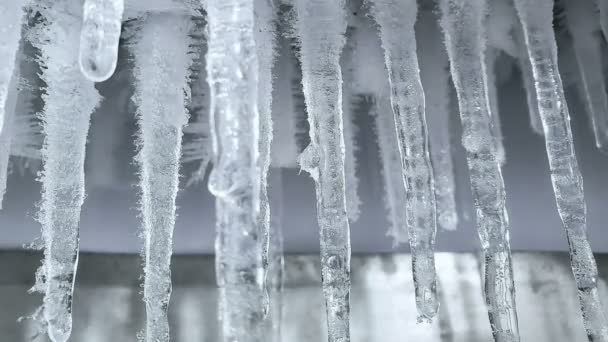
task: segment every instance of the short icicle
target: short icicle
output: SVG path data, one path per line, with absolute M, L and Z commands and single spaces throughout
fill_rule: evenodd
M 46 85 L 42 118 L 45 138 L 42 153 L 44 169 L 40 178 L 42 185 L 42 196 L 38 218 L 42 226 L 42 233 L 44 252 L 44 261 L 36 276 L 36 284 L 32 290 L 42 292 L 44 296 L 41 316 L 52 342 L 66 342 L 72 333 L 72 301 L 79 251 L 79 225 L 81 208 L 85 196 L 85 177 L 84 170 L 85 150 L 91 115 L 100 101 L 100 97 L 92 82 L 86 79 L 79 71 L 76 51 L 79 43 L 78 31 L 81 21 L 73 1 L 65 0 L 45 0 L 38 4 L 41 14 L 46 20 L 35 27 L 36 34 L 32 44 L 40 50 L 39 62 L 43 65 L 41 77 Z
M 260 185 L 258 90 L 258 64 L 255 37 L 254 0 L 207 0 L 208 30 L 207 72 L 211 93 L 210 119 L 213 144 L 213 168 L 209 182 L 209 189 L 216 197 L 216 268 L 219 291 L 219 309 L 222 339 L 227 342 L 266 342 L 263 262 L 264 235 L 259 231 Z
M 346 21 L 345 16 L 344 0 L 294 0 L 294 6 L 296 14 L 295 31 L 300 44 L 300 56 L 302 67 L 302 80 L 306 105 L 309 116 L 311 142 L 300 157 L 300 166 L 309 173 L 316 182 L 317 212 L 320 235 L 321 256 L 323 291 L 325 296 L 329 342 L 350 342 L 350 260 L 351 256 L 350 241 L 350 229 L 346 211 L 345 166 L 342 101 L 342 74 L 339 62 L 345 42 Z
M 416 301 L 419 321 L 431 321 L 438 311 L 438 302 L 436 290 L 436 276 L 434 254 L 436 230 L 436 209 L 433 171 L 429 151 L 429 144 L 425 113 L 425 99 L 419 72 L 414 27 L 417 15 L 417 2 L 413 0 L 371 0 L 371 12 L 379 26 L 380 36 L 385 54 L 385 61 L 389 77 L 391 100 L 393 110 L 402 167 L 403 184 L 406 189 L 406 200 L 405 207 L 412 259 Z
M 442 16 L 441 21 L 452 74 L 457 93 L 463 132 L 462 142 L 466 151 L 471 183 L 477 214 L 477 225 L 485 261 L 483 266 L 485 298 L 494 340 L 498 342 L 516 342 L 520 340 L 516 313 L 515 296 L 508 226 L 508 216 L 505 203 L 505 188 L 493 134 L 486 82 L 484 49 L 485 51 L 485 35 L 483 25 L 486 4 L 486 0 L 440 0 L 440 8 Z
M 132 50 L 135 66 L 137 116 L 139 129 L 139 151 L 136 157 L 140 170 L 141 211 L 143 220 L 144 258 L 144 300 L 146 304 L 146 321 L 144 342 L 169 342 L 169 325 L 167 312 L 172 289 L 170 264 L 171 260 L 176 212 L 175 202 L 179 184 L 179 170 L 183 129 L 188 120 L 187 108 L 189 89 L 188 84 L 193 57 L 189 52 L 192 43 L 189 35 L 193 24 L 188 16 L 172 15 L 150 15 L 144 19 L 138 32 Z
M 539 108 L 545 135 L 545 141 L 552 182 L 559 214 L 562 220 L 567 236 L 570 252 L 572 269 L 577 287 L 584 324 L 589 341 L 608 341 L 608 328 L 604 311 L 600 302 L 597 286 L 598 276 L 597 266 L 587 237 L 586 216 L 586 206 L 583 188 L 583 182 L 574 150 L 568 107 L 565 98 L 563 86 L 558 68 L 557 55 L 557 48 L 553 26 L 552 25 L 554 0 L 515 0 L 515 5 L 522 25 L 535 80 Z
M 95 82 L 99 82 L 104 81 L 111 77 L 115 70 L 117 65 L 119 42 L 121 33 L 122 21 L 124 9 L 124 0 L 84 0 L 83 15 L 83 19 L 80 38 L 79 63 L 82 72 L 89 79 Z

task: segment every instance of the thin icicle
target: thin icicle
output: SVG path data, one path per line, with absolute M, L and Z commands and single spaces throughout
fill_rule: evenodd
M 517 58 L 521 73 L 522 80 L 526 94 L 527 104 L 530 120 L 530 125 L 534 133 L 540 135 L 544 135 L 539 109 L 535 84 L 532 66 L 528 57 L 526 45 L 521 25 L 516 25 L 515 30 L 515 38 L 517 45 L 518 54 Z
M 282 181 L 282 169 L 273 169 L 269 177 L 269 195 L 272 211 L 270 230 L 269 257 L 267 288 L 269 295 L 270 303 L 267 324 L 268 330 L 267 334 L 268 342 L 282 342 L 282 334 L 281 327 L 283 315 L 283 288 L 284 282 L 283 278 L 284 274 L 283 237 L 282 233 L 284 224 L 283 215 L 284 197 Z
M 43 96 L 45 104 L 42 116 L 45 138 L 42 152 L 44 167 L 40 180 L 42 184 L 42 198 L 38 218 L 42 226 L 45 259 L 37 274 L 36 284 L 32 290 L 44 293 L 44 302 L 41 314 L 49 336 L 53 342 L 66 342 L 72 331 L 72 300 L 79 248 L 79 226 L 80 212 L 84 199 L 84 169 L 85 149 L 91 114 L 101 100 L 92 82 L 83 77 L 78 67 L 76 52 L 79 43 L 78 30 L 81 18 L 73 13 L 78 13 L 72 1 L 44 1 L 38 4 L 45 21 L 35 28 L 36 32 L 33 43 L 40 51 L 39 62 L 43 65 L 41 77 L 46 85 L 46 92 Z
M 428 137 L 425 115 L 424 93 L 420 78 L 414 29 L 417 13 L 417 2 L 413 0 L 373 0 L 371 10 L 380 30 L 380 36 L 385 54 L 385 61 L 388 72 L 391 91 L 391 98 L 401 158 L 403 183 L 406 189 L 406 200 L 405 207 L 412 257 L 416 302 L 420 321 L 429 321 L 435 316 L 438 309 L 438 303 L 436 291 L 436 277 L 434 255 L 436 228 L 436 209 L 433 171 L 430 159 Z
M 596 17 L 593 0 L 578 0 L 576 1 L 564 1 L 566 20 L 570 34 L 572 35 L 574 51 L 582 85 L 582 92 L 595 137 L 596 145 L 601 151 L 608 153 L 608 98 L 603 71 L 601 38 L 598 34 L 600 27 L 596 20 L 592 20 Z
M 223 341 L 261 342 L 266 340 L 264 325 L 264 304 L 262 241 L 263 237 L 258 229 L 260 201 L 259 139 L 258 90 L 258 65 L 255 40 L 254 0 L 206 0 L 209 35 L 207 61 L 208 79 L 211 91 L 211 122 L 214 156 L 214 168 L 210 176 L 209 189 L 216 197 L 217 236 L 216 241 L 216 268 L 219 291 L 219 304 Z
M 452 77 L 457 91 L 463 133 L 462 142 L 466 150 L 472 190 L 476 207 L 478 232 L 484 253 L 484 292 L 494 339 L 498 342 L 512 342 L 519 341 L 519 334 L 515 303 L 515 297 L 508 227 L 508 218 L 505 202 L 505 189 L 493 135 L 486 83 L 487 79 L 484 56 L 485 38 L 483 23 L 486 6 L 485 0 L 440 0 L 440 6 L 442 14 L 441 23 L 445 36 L 445 41 L 450 63 Z
M 0 5 L 0 59 L 2 62 L 0 69 L 0 132 L 2 132 L 5 121 L 5 117 L 7 110 L 11 110 L 7 103 L 10 90 L 11 81 L 16 64 L 16 59 L 19 48 L 19 43 L 21 38 L 22 24 L 24 16 L 24 7 L 28 2 L 28 0 L 11 0 L 9 1 L 3 1 Z
M 419 50 L 422 55 L 420 59 L 420 68 L 421 80 L 425 91 L 425 108 L 429 134 L 431 159 L 432 159 L 435 182 L 435 192 L 437 211 L 437 224 L 443 229 L 449 231 L 456 230 L 458 225 L 458 216 L 455 195 L 455 180 L 451 149 L 450 116 L 450 97 L 449 62 L 435 13 L 431 11 L 422 11 L 418 21 L 419 43 Z
M 270 299 L 268 298 L 267 283 L 269 263 L 269 252 L 271 237 L 271 211 L 268 193 L 268 177 L 271 160 L 271 145 L 273 137 L 273 125 L 271 111 L 272 107 L 273 69 L 276 53 L 276 8 L 273 0 L 254 0 L 254 7 L 255 25 L 254 34 L 258 65 L 258 83 L 257 87 L 258 93 L 259 131 L 259 149 L 260 201 L 258 228 L 262 239 L 263 285 L 265 292 L 264 312 L 268 312 Z
M 498 88 L 496 77 L 496 62 L 499 52 L 497 49 L 488 47 L 485 54 L 485 63 L 486 77 L 488 96 L 488 100 L 490 108 L 491 122 L 491 127 L 496 147 L 497 158 L 501 166 L 505 164 L 506 160 L 506 156 L 503 141 L 503 137 L 500 119 Z
M 587 238 L 586 219 L 586 207 L 583 189 L 583 182 L 575 155 L 567 105 L 557 63 L 557 48 L 552 24 L 553 16 L 553 0 L 515 0 L 515 4 L 524 32 L 525 39 L 534 74 L 539 107 L 543 125 L 548 158 L 558 211 L 567 234 L 571 258 L 571 264 L 577 286 L 583 318 L 589 341 L 608 341 L 608 328 L 605 315 L 598 296 L 597 283 L 598 274 L 595 260 Z
M 327 313 L 328 337 L 329 342 L 350 342 L 350 228 L 346 212 L 345 164 L 342 112 L 342 74 L 339 62 L 341 53 L 345 43 L 346 20 L 343 0 L 330 1 L 322 0 L 295 0 L 294 5 L 296 14 L 295 30 L 300 46 L 304 94 L 309 117 L 311 142 L 300 157 L 300 166 L 309 173 L 316 183 L 317 211 L 320 234 L 322 277 Z
M 185 16 L 161 14 L 147 16 L 141 25 L 133 47 L 135 67 L 137 113 L 139 129 L 139 152 L 136 158 L 140 168 L 140 180 L 144 246 L 144 298 L 146 309 L 145 342 L 169 342 L 169 327 L 167 312 L 172 288 L 170 264 L 171 260 L 176 210 L 175 201 L 179 184 L 179 168 L 181 151 L 182 129 L 189 119 L 186 107 L 188 103 L 189 91 L 188 83 L 190 70 L 193 60 L 189 51 L 191 43 L 189 35 L 193 23 Z
M 104 81 L 111 77 L 117 67 L 118 52 L 122 21 L 124 9 L 124 0 L 85 0 L 83 10 L 83 20 L 80 37 L 79 64 L 82 72 L 89 79 L 96 82 Z

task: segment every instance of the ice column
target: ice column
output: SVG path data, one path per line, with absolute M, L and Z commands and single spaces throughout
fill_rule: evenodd
M 118 51 L 124 7 L 124 0 L 84 0 L 83 19 L 80 38 L 79 61 L 80 67 L 84 75 L 89 79 L 96 82 L 104 81 L 111 77 L 115 70 L 117 65 Z
M 42 115 L 45 138 L 42 153 L 44 169 L 40 178 L 42 185 L 42 196 L 38 218 L 42 226 L 42 236 L 44 244 L 44 261 L 36 276 L 36 284 L 32 290 L 44 293 L 42 316 L 48 330 L 48 334 L 52 342 L 66 342 L 71 334 L 72 326 L 72 298 L 78 258 L 80 210 L 84 200 L 84 171 L 85 149 L 91 114 L 101 100 L 92 82 L 86 79 L 79 71 L 76 51 L 79 43 L 78 30 L 81 22 L 72 1 L 61 1 L 43 1 L 40 5 L 42 14 L 46 20 L 35 28 L 34 44 L 40 51 L 39 61 L 43 67 L 41 77 L 46 85 L 46 90 L 43 96 L 45 103 Z
M 318 222 L 320 227 L 322 278 L 327 312 L 328 338 L 330 342 L 350 342 L 350 306 L 349 302 L 350 286 L 350 230 L 346 210 L 345 187 L 345 149 L 343 133 L 342 92 L 342 75 L 340 65 L 340 57 L 345 41 L 346 20 L 343 0 L 328 1 L 324 0 L 294 0 L 296 15 L 295 31 L 301 46 L 301 58 L 304 94 L 309 117 L 311 142 L 300 157 L 300 166 L 310 174 L 316 184 Z
M 430 321 L 436 314 L 438 307 L 434 253 L 436 229 L 436 209 L 433 171 L 431 164 L 425 114 L 425 99 L 419 72 L 414 28 L 417 12 L 417 2 L 413 0 L 372 0 L 372 14 L 379 26 L 382 44 L 385 54 L 385 62 L 388 71 L 392 104 L 401 158 L 403 183 L 406 189 L 406 198 L 405 207 L 412 257 L 416 302 L 420 321 Z
M 488 96 L 484 51 L 485 47 L 485 35 L 482 24 L 486 7 L 486 0 L 440 0 L 440 7 L 442 14 L 441 23 L 445 36 L 445 41 L 450 63 L 451 71 L 457 93 L 463 132 L 462 142 L 466 150 L 472 190 L 476 207 L 478 232 L 484 253 L 484 287 L 490 322 L 495 342 L 510 342 L 519 341 L 508 227 L 508 218 L 505 202 L 505 189 L 492 128 Z
M 522 25 L 535 80 L 538 103 L 544 130 L 546 146 L 553 186 L 559 214 L 567 234 L 571 258 L 571 264 L 577 286 L 583 318 L 589 341 L 608 341 L 608 329 L 598 294 L 597 285 L 598 271 L 587 237 L 586 220 L 586 208 L 583 189 L 583 182 L 574 151 L 568 108 L 565 99 L 563 87 L 559 73 L 557 59 L 557 48 L 552 24 L 553 16 L 553 0 L 516 0 L 515 5 Z
M 216 197 L 217 236 L 216 241 L 216 268 L 219 291 L 219 304 L 223 341 L 256 342 L 266 341 L 264 325 L 265 313 L 262 251 L 264 235 L 259 231 L 260 185 L 258 91 L 258 65 L 254 29 L 254 0 L 206 0 L 208 18 L 208 43 L 207 66 L 211 95 L 210 120 L 211 124 L 214 156 L 214 168 L 210 177 L 209 189 Z
M 187 105 L 189 93 L 188 81 L 193 60 L 189 50 L 192 43 L 189 36 L 192 25 L 189 17 L 163 14 L 147 16 L 143 22 L 133 47 L 135 69 L 137 114 L 139 129 L 139 152 L 136 158 L 140 168 L 141 207 L 143 220 L 144 256 L 144 300 L 146 304 L 145 342 L 169 342 L 169 327 L 167 313 L 172 288 L 170 266 L 176 210 L 175 201 L 179 184 L 179 170 L 181 151 L 182 129 L 188 120 Z

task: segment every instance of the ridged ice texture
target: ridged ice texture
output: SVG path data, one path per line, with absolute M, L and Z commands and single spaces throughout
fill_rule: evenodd
M 44 261 L 36 276 L 36 284 L 32 290 L 44 293 L 42 313 L 43 324 L 47 327 L 49 338 L 54 342 L 66 342 L 71 334 L 72 326 L 72 300 L 79 250 L 79 228 L 80 212 L 84 199 L 84 171 L 85 149 L 91 114 L 101 100 L 92 82 L 86 79 L 78 69 L 77 52 L 79 42 L 78 29 L 81 23 L 80 18 L 73 9 L 71 1 L 45 1 L 40 3 L 40 11 L 46 20 L 34 29 L 36 34 L 33 43 L 40 51 L 39 61 L 42 66 L 41 80 L 47 85 L 43 97 L 45 103 L 42 116 L 45 138 L 42 153 L 44 169 L 40 178 L 42 186 L 42 196 L 38 218 L 42 226 L 42 233 L 44 252 Z
M 21 38 L 22 24 L 24 16 L 23 9 L 28 0 L 7 0 L 0 3 L 0 60 L 2 60 L 2 64 L 0 67 L 0 132 L 2 132 L 5 121 L 6 110 L 10 110 L 7 106 L 8 97 L 10 89 L 11 80 L 16 64 L 16 56 L 19 49 L 19 43 Z
M 111 77 L 117 67 L 118 51 L 124 7 L 124 0 L 84 0 L 83 15 L 83 20 L 80 38 L 79 61 L 80 67 L 84 75 L 89 79 L 96 82 L 104 81 Z
M 4 197 L 7 187 L 7 180 L 9 165 L 9 158 L 11 154 L 11 149 L 14 131 L 14 127 L 16 119 L 16 113 L 15 113 L 18 94 L 18 83 L 20 79 L 20 68 L 16 67 L 11 78 L 9 86 L 9 90 L 5 107 L 6 111 L 4 130 L 0 131 L 0 211 L 2 210 Z
M 580 74 L 581 86 L 587 111 L 592 124 L 596 145 L 603 153 L 608 153 L 608 96 L 606 92 L 606 85 L 603 72 L 602 39 L 593 0 L 579 0 L 575 1 L 564 1 L 567 27 L 572 37 L 575 56 Z
M 223 340 L 227 342 L 266 342 L 264 325 L 265 311 L 263 280 L 263 263 L 262 252 L 264 235 L 259 231 L 260 185 L 259 153 L 258 66 L 254 29 L 254 0 L 207 0 L 208 38 L 207 69 L 211 92 L 211 120 L 214 157 L 214 168 L 210 177 L 209 189 L 216 197 L 217 236 L 216 241 L 216 268 L 219 291 L 219 306 Z
M 268 254 L 268 273 L 266 285 L 270 301 L 269 310 L 266 322 L 267 334 L 267 342 L 282 342 L 282 334 L 281 327 L 283 316 L 283 310 L 284 266 L 283 241 L 283 226 L 285 223 L 283 216 L 283 208 L 284 194 L 282 174 L 282 169 L 274 169 L 269 176 L 269 195 L 272 211 L 270 227 L 270 236 Z
M 271 237 L 271 210 L 268 193 L 268 179 L 271 160 L 271 145 L 273 137 L 272 107 L 273 69 L 276 53 L 276 9 L 272 0 L 254 0 L 255 30 L 255 38 L 258 66 L 258 89 L 259 135 L 259 150 L 260 188 L 259 229 L 263 244 L 262 256 L 263 264 L 263 287 L 268 290 L 267 283 L 269 263 L 269 252 Z M 266 313 L 269 309 L 269 294 L 266 289 L 264 308 Z
M 472 191 L 476 209 L 478 232 L 484 254 L 484 291 L 494 340 L 498 342 L 508 342 L 519 341 L 519 337 L 508 227 L 508 218 L 505 202 L 505 188 L 493 134 L 486 82 L 484 48 L 485 50 L 485 35 L 482 23 L 486 7 L 485 0 L 440 0 L 440 7 L 442 15 L 441 22 L 450 63 L 451 73 L 457 93 L 463 134 L 462 142 L 466 151 Z
M 135 71 L 137 115 L 139 130 L 138 141 L 139 151 L 136 157 L 139 167 L 144 246 L 143 252 L 144 262 L 144 298 L 146 309 L 145 342 L 169 342 L 169 327 L 167 312 L 172 288 L 170 264 L 171 260 L 176 210 L 175 201 L 179 184 L 179 170 L 183 129 L 188 119 L 187 106 L 189 93 L 188 81 L 193 56 L 189 52 L 191 41 L 189 36 L 192 23 L 187 16 L 149 15 L 142 23 L 132 50 L 135 66 Z
M 449 61 L 435 15 L 430 11 L 424 11 L 420 13 L 417 26 L 420 50 L 423 54 L 420 60 L 420 71 L 421 79 L 425 92 L 425 107 L 430 143 L 430 153 L 434 172 L 437 222 L 438 226 L 444 230 L 451 231 L 456 230 L 458 225 L 458 216 L 455 195 L 455 180 L 451 149 L 450 116 L 450 80 Z
M 530 60 L 532 64 L 538 98 L 539 110 L 543 124 L 545 140 L 552 181 L 559 214 L 562 220 L 567 236 L 570 250 L 571 264 L 578 291 L 583 318 L 589 341 L 608 341 L 608 328 L 605 315 L 598 296 L 597 283 L 598 274 L 595 260 L 587 238 L 586 219 L 586 207 L 583 188 L 583 182 L 575 155 L 571 130 L 569 113 L 558 68 L 556 42 L 552 24 L 553 16 L 553 0 L 516 0 L 515 4 L 523 29 Z
M 417 3 L 413 0 L 371 0 L 372 14 L 379 26 L 381 42 L 385 53 L 385 61 L 389 77 L 391 99 L 401 158 L 403 183 L 406 190 L 405 208 L 411 248 L 416 301 L 420 321 L 424 320 L 429 321 L 435 316 L 438 309 L 434 255 L 436 228 L 436 209 L 433 171 L 429 151 L 428 135 L 425 116 L 425 98 L 420 78 L 414 29 L 417 12 Z
M 350 341 L 350 229 L 346 212 L 345 185 L 345 149 L 343 133 L 342 90 L 342 74 L 339 62 L 341 53 L 345 43 L 346 20 L 343 0 L 328 1 L 324 0 L 294 0 L 296 15 L 295 30 L 300 46 L 304 93 L 310 127 L 310 144 L 300 156 L 300 164 L 316 182 L 317 213 L 320 232 L 320 241 L 323 291 L 325 296 L 328 331 L 328 341 L 333 342 L 346 342 Z
M 488 91 L 488 98 L 490 109 L 492 134 L 494 138 L 494 143 L 496 144 L 497 158 L 501 166 L 505 164 L 506 160 L 506 156 L 503 141 L 503 137 L 500 118 L 498 88 L 496 77 L 496 68 L 497 58 L 500 51 L 496 49 L 487 47 L 485 55 L 487 91 Z

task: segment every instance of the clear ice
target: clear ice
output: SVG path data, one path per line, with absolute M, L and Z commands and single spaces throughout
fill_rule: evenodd
M 424 89 L 428 89 L 425 93 L 425 109 L 429 135 L 430 147 L 430 153 L 434 172 L 437 219 L 438 226 L 444 230 L 451 231 L 456 230 L 458 225 L 458 217 L 455 194 L 455 183 L 454 168 L 452 160 L 452 152 L 450 126 L 450 98 L 451 84 L 448 57 L 446 53 L 436 15 L 431 11 L 421 11 L 419 15 L 417 30 L 419 34 L 419 40 L 420 51 L 425 54 L 419 59 L 421 79 Z
M 485 54 L 487 91 L 488 91 L 488 99 L 490 108 L 491 122 L 491 126 L 492 132 L 496 146 L 497 156 L 500 165 L 504 165 L 506 161 L 506 156 L 503 141 L 503 137 L 500 118 L 498 90 L 498 86 L 496 78 L 496 66 L 498 55 L 500 51 L 496 49 L 487 47 Z
M 529 113 L 530 125 L 533 132 L 539 135 L 544 135 L 538 104 L 538 99 L 535 86 L 535 81 L 532 68 L 532 65 L 528 56 L 526 44 L 523 32 L 521 25 L 516 25 L 514 35 L 518 53 L 517 59 L 520 70 L 524 89 L 526 93 L 527 107 Z
M 41 77 L 46 85 L 44 97 L 45 103 L 42 116 L 45 139 L 42 154 L 44 169 L 40 178 L 42 185 L 42 196 L 38 218 L 42 226 L 42 236 L 44 244 L 44 261 L 36 276 L 36 284 L 32 290 L 44 293 L 42 313 L 43 324 L 47 327 L 48 334 L 52 342 L 67 342 L 72 330 L 72 300 L 79 250 L 79 228 L 80 212 L 84 199 L 84 171 L 85 149 L 91 115 L 100 101 L 100 97 L 95 88 L 94 83 L 85 78 L 79 71 L 76 51 L 79 43 L 78 29 L 65 30 L 66 27 L 79 28 L 81 23 L 78 11 L 70 0 L 61 1 L 44 1 L 39 4 L 41 10 L 47 20 L 33 28 L 36 34 L 32 42 L 40 51 L 39 62 L 43 65 Z
M 595 260 L 587 238 L 586 217 L 586 205 L 584 197 L 583 182 L 574 150 L 569 113 L 558 68 L 557 55 L 557 48 L 553 26 L 553 0 L 515 0 L 515 4 L 523 30 L 535 80 L 539 109 L 544 130 L 546 148 L 557 207 L 567 235 L 570 252 L 572 269 L 577 287 L 584 323 L 589 341 L 608 341 L 608 328 L 598 293 L 597 284 L 598 273 Z
M 425 97 L 420 78 L 414 29 L 417 13 L 417 2 L 413 0 L 372 0 L 371 5 L 371 12 L 379 26 L 380 36 L 385 54 L 385 61 L 389 77 L 391 99 L 401 158 L 403 183 L 406 189 L 406 198 L 405 207 L 412 257 L 416 302 L 420 321 L 429 321 L 436 315 L 438 308 L 434 254 L 436 229 L 436 209 L 433 171 L 430 158 L 428 136 L 425 115 Z
M 295 30 L 300 46 L 300 57 L 302 68 L 304 96 L 309 117 L 311 142 L 300 157 L 300 166 L 309 173 L 316 183 L 317 209 L 320 237 L 323 290 L 326 304 L 328 332 L 328 341 L 333 342 L 350 342 L 350 228 L 346 212 L 345 165 L 342 101 L 342 74 L 340 64 L 340 56 L 345 43 L 345 33 L 347 25 L 345 15 L 344 0 L 329 1 L 323 0 L 294 0 Z
M 144 299 L 146 307 L 145 342 L 169 342 L 169 325 L 167 313 L 172 288 L 170 263 L 172 252 L 176 210 L 175 202 L 179 184 L 179 171 L 183 126 L 189 121 L 186 106 L 188 102 L 190 69 L 193 62 L 193 56 L 189 50 L 192 43 L 189 36 L 193 25 L 188 16 L 162 14 L 164 15 L 148 15 L 141 24 L 132 48 L 135 64 L 135 81 L 137 112 L 139 131 L 139 151 L 136 159 L 139 165 L 144 246 L 143 252 L 144 262 Z
M 104 81 L 111 77 L 117 67 L 118 51 L 124 7 L 124 0 L 85 0 L 83 10 L 83 19 L 80 38 L 79 61 L 80 68 L 85 76 L 89 79 L 95 82 L 99 82 Z
M 258 65 L 255 38 L 254 0 L 207 0 L 206 5 L 208 16 L 208 44 L 207 63 L 208 79 L 211 91 L 211 121 L 214 158 L 214 167 L 210 176 L 209 189 L 216 197 L 216 268 L 219 291 L 219 304 L 221 331 L 224 341 L 242 341 L 259 342 L 266 341 L 265 330 L 265 295 L 262 251 L 265 238 L 259 230 L 260 184 L 258 90 Z
M 485 298 L 494 339 L 498 342 L 512 342 L 519 341 L 519 334 L 516 310 L 508 227 L 508 218 L 505 202 L 505 188 L 493 134 L 488 94 L 484 52 L 485 48 L 485 36 L 483 24 L 486 0 L 440 0 L 440 7 L 442 15 L 441 23 L 445 36 L 445 41 L 450 63 L 452 77 L 456 88 L 463 132 L 462 142 L 466 151 L 472 191 L 476 208 L 478 232 L 484 254 L 484 280 Z
M 0 3 L 0 58 L 3 62 L 0 68 L 0 133 L 2 132 L 5 121 L 6 111 L 10 110 L 7 103 L 10 90 L 11 79 L 16 65 L 17 53 L 19 49 L 19 43 L 21 39 L 22 23 L 24 16 L 24 7 L 29 0 L 7 0 Z

